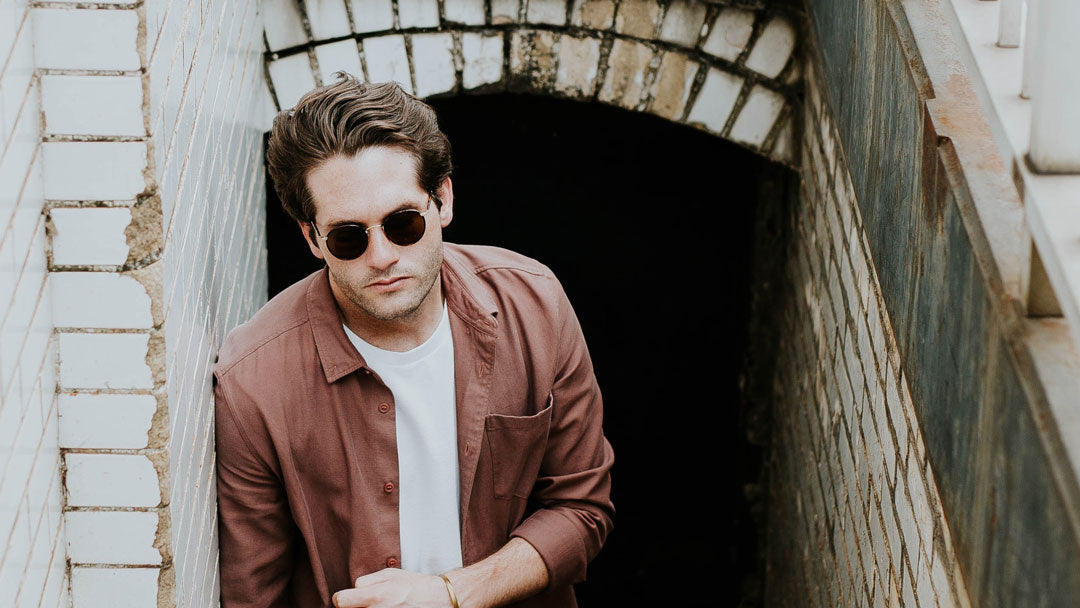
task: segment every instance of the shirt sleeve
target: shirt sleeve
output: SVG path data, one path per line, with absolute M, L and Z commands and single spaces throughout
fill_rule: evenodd
M 289 607 L 289 585 L 293 568 L 293 546 L 297 539 L 297 530 L 287 503 L 287 499 L 281 480 L 264 461 L 256 456 L 228 400 L 227 391 L 220 382 L 215 382 L 215 420 L 217 485 L 219 514 L 221 608 L 262 607 Z
M 558 347 L 552 391 L 552 420 L 547 447 L 536 482 L 529 499 L 540 507 L 516 527 L 509 535 L 527 540 L 543 558 L 549 573 L 549 589 L 584 581 L 587 563 L 595 557 L 613 526 L 614 507 L 610 497 L 613 450 L 602 430 L 603 408 L 601 393 L 594 375 L 592 363 L 579 322 L 561 285 L 556 278 Z

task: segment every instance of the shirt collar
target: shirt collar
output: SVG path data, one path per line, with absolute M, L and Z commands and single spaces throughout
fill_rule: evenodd
M 321 365 L 328 383 L 332 383 L 367 365 L 345 334 L 338 308 L 330 287 L 328 270 L 325 266 L 322 270 L 314 275 L 308 286 L 306 297 L 308 316 Z M 498 308 L 490 291 L 477 277 L 473 267 L 454 244 L 444 243 L 441 276 L 443 291 L 449 311 L 459 316 L 467 325 L 482 333 L 496 334 Z M 466 337 L 454 335 L 455 342 Z

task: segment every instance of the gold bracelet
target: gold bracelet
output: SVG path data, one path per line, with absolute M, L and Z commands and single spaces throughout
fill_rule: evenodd
M 452 604 L 452 608 L 460 608 L 458 602 L 454 588 L 452 584 L 448 578 L 443 574 L 438 574 L 443 580 L 447 589 Z

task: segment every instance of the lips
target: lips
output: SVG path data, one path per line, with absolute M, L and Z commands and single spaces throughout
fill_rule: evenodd
M 395 277 L 370 283 L 369 285 L 374 286 L 388 286 L 406 278 L 408 278 L 404 276 L 398 276 L 400 277 Z
M 377 293 L 386 293 L 395 291 L 404 286 L 406 281 L 409 277 L 405 276 L 401 276 L 369 283 L 368 288 Z

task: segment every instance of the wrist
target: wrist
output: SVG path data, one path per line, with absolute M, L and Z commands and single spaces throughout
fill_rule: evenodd
M 450 579 L 444 574 L 439 574 L 440 579 L 444 584 L 448 597 L 450 608 L 461 608 L 459 602 L 455 587 Z

